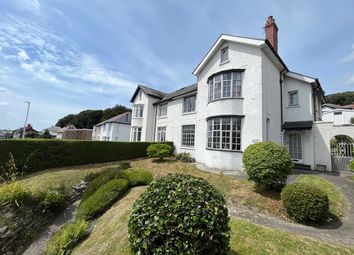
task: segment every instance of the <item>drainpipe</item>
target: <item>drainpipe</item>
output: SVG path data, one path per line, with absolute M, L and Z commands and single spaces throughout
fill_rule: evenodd
M 283 75 L 287 70 L 285 67 L 280 73 L 280 78 L 279 82 L 280 86 L 280 102 L 281 118 L 281 142 L 283 146 L 284 144 L 284 139 L 283 122 Z
M 153 105 L 154 108 L 155 106 L 155 112 L 154 121 L 154 125 L 153 130 L 154 128 L 153 133 L 153 142 L 155 142 L 156 138 L 156 130 L 157 116 L 157 111 L 158 105 Z

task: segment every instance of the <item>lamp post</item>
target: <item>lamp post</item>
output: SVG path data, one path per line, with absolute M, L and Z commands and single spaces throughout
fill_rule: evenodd
M 27 111 L 25 121 L 23 130 L 22 135 L 22 139 L 26 138 L 25 137 L 27 123 L 29 111 L 30 106 L 30 102 L 28 101 L 24 102 L 27 104 Z

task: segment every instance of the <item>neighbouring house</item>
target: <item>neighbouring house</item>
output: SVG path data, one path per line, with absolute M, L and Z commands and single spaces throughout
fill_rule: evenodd
M 56 138 L 59 139 L 63 139 L 63 133 L 67 130 L 75 130 L 77 129 L 74 125 L 70 124 L 64 127 L 59 129 L 57 132 Z
M 34 138 L 38 136 L 39 134 L 39 132 L 33 128 L 34 127 L 30 124 L 27 124 L 25 131 L 25 136 L 28 137 Z M 23 128 L 20 128 L 13 131 L 13 139 L 20 139 L 22 138 Z
M 251 144 L 262 141 L 270 141 L 287 147 L 293 160 L 298 168 L 327 170 L 332 170 L 330 141 L 333 136 L 343 133 L 349 134 L 354 137 L 353 127 L 335 128 L 332 122 L 322 122 L 321 109 L 326 100 L 319 79 L 290 71 L 278 53 L 278 27 L 271 15 L 265 25 L 265 39 L 260 39 L 222 34 L 193 71 L 197 82 L 168 94 L 139 84 L 132 97 L 133 111 L 130 141 L 174 141 L 175 153 L 190 152 L 197 162 L 219 169 L 242 170 L 242 152 Z
M 54 137 L 58 137 L 57 136 L 58 131 L 62 128 L 55 126 L 51 126 L 51 127 L 43 129 L 42 132 L 43 134 L 47 129 L 49 133 L 49 134 Z
M 0 130 L 0 139 L 8 139 L 12 138 L 12 132 L 13 131 L 9 130 L 3 129 L 5 130 Z
M 325 121 L 333 122 L 334 125 L 351 125 L 351 119 L 354 118 L 354 112 L 353 105 L 347 105 L 343 106 L 332 104 L 327 103 L 322 106 L 322 120 Z
M 120 114 L 102 122 L 97 124 L 93 127 L 92 140 L 99 141 L 129 141 L 130 139 L 130 129 L 131 125 L 132 113 L 130 112 L 126 112 L 121 114 Z

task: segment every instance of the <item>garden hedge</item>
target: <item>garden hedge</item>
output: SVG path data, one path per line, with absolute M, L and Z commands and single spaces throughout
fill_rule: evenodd
M 9 160 L 9 153 L 13 154 L 17 166 L 20 172 L 27 173 L 34 172 L 45 169 L 83 164 L 98 163 L 130 159 L 147 156 L 146 149 L 152 143 L 148 142 L 113 142 L 91 141 L 57 140 L 30 139 L 32 140 L 6 140 L 0 141 L 0 168 L 6 164 Z M 173 146 L 173 143 L 169 142 L 167 143 Z M 3 173 L 0 171 L 0 175 Z

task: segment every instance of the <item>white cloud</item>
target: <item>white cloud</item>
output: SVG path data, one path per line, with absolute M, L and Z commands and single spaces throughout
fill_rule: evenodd
M 340 59 L 339 62 L 339 63 L 343 64 L 353 62 L 354 60 L 354 43 L 351 47 L 351 52 L 345 56 Z
M 9 102 L 7 101 L 0 101 L 0 106 L 5 106 L 9 105 Z
M 37 13 L 40 11 L 41 6 L 39 0 L 14 0 L 13 2 L 17 8 L 22 10 L 29 11 Z
M 21 49 L 20 50 L 17 55 L 18 55 L 18 57 L 20 61 L 25 61 L 30 59 L 30 58 L 27 54 L 25 50 Z

